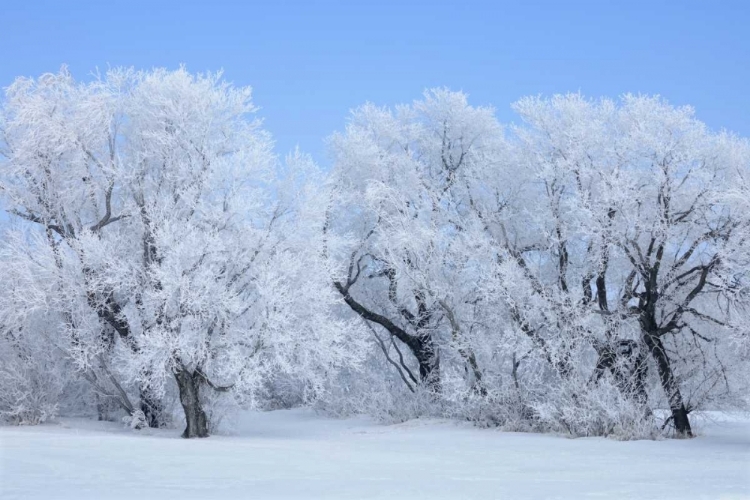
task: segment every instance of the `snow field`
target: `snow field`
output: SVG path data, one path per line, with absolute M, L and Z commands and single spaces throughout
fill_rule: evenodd
M 622 442 L 600 438 L 567 439 L 561 436 L 499 432 L 447 421 L 419 420 L 388 426 L 361 419 L 331 420 L 304 409 L 244 414 L 233 430 L 206 439 L 180 440 L 178 430 L 132 431 L 118 424 L 75 419 L 34 427 L 0 427 L 0 499 L 15 499 L 281 499 L 651 499 L 750 499 L 750 419 L 730 415 L 697 420 L 698 437 L 691 440 L 638 441 Z

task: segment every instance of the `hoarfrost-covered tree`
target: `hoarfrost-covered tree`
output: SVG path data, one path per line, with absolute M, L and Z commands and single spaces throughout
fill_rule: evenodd
M 13 237 L 6 239 L 7 250 L 16 256 L 8 260 L 19 270 L 25 270 L 26 276 L 46 276 L 47 280 L 27 280 L 28 288 L 14 288 L 15 297 L 10 303 L 9 308 L 26 303 L 26 309 L 44 308 L 59 315 L 61 319 L 56 328 L 65 344 L 61 347 L 80 370 L 93 380 L 102 378 L 101 371 L 109 372 L 107 355 L 111 350 L 114 332 L 132 346 L 129 327 L 121 316 L 116 289 L 98 289 L 96 281 L 101 270 L 91 266 L 88 255 L 109 253 L 120 229 L 116 225 L 125 215 L 115 178 L 122 165 L 119 131 L 122 120 L 118 104 L 127 91 L 128 79 L 124 73 L 113 73 L 110 78 L 87 84 L 77 84 L 64 67 L 59 74 L 45 74 L 37 80 L 20 78 L 8 88 L 0 119 L 3 162 L 2 194 L 5 207 L 11 215 L 30 224 L 17 228 L 23 232 L 31 231 L 31 238 Z M 104 391 L 114 395 L 131 414 L 135 409 L 111 374 L 103 377 L 116 385 Z M 158 425 L 154 402 L 145 391 L 141 391 L 142 407 L 153 425 Z
M 0 112 L 0 195 L 7 214 L 0 255 L 5 270 L 0 283 L 0 418 L 37 424 L 64 408 L 120 406 L 135 427 L 168 425 L 170 396 L 178 393 L 187 437 L 207 436 L 212 403 L 222 396 L 240 405 L 268 407 L 306 402 L 330 390 L 329 408 L 374 411 L 400 419 L 430 412 L 514 429 L 568 432 L 573 435 L 653 436 L 671 424 L 679 437 L 692 435 L 689 414 L 697 409 L 746 405 L 750 312 L 750 147 L 745 139 L 708 130 L 688 108 L 673 107 L 658 97 L 634 96 L 593 101 L 577 95 L 522 99 L 513 106 L 523 123 L 504 129 L 491 108 L 470 106 L 466 94 L 436 88 L 412 104 L 389 109 L 367 104 L 354 111 L 345 131 L 329 138 L 333 167 L 327 178 L 300 152 L 279 161 L 254 111 L 250 91 L 224 82 L 219 74 L 192 75 L 185 71 L 115 69 L 80 83 L 64 70 L 35 79 L 20 78 L 7 88 Z
M 345 133 L 334 135 L 330 141 L 335 164 L 332 182 L 334 193 L 329 213 L 328 233 L 340 235 L 342 242 L 331 255 L 336 273 L 334 284 L 354 313 L 381 332 L 372 331 L 387 357 L 392 346 L 393 365 L 409 388 L 424 384 L 437 393 L 441 390 L 441 367 L 444 360 L 455 360 L 467 370 L 469 383 L 476 392 L 484 392 L 481 369 L 476 358 L 468 324 L 462 324 L 462 316 L 481 306 L 482 267 L 489 255 L 482 240 L 475 238 L 476 224 L 470 217 L 471 181 L 483 166 L 496 162 L 502 153 L 502 133 L 491 109 L 469 107 L 465 95 L 442 90 L 426 93 L 425 99 L 392 111 L 367 105 L 355 111 Z M 416 367 L 401 354 L 405 348 L 416 362 Z
M 316 240 L 297 237 L 316 233 L 305 227 L 323 223 L 322 210 L 314 210 L 315 193 L 303 186 L 317 174 L 310 161 L 296 154 L 283 169 L 271 152 L 271 139 L 250 116 L 253 111 L 249 88 L 235 88 L 221 80 L 219 74 L 191 75 L 184 70 L 140 72 L 116 69 L 90 84 L 76 83 L 65 71 L 36 80 L 18 80 L 10 89 L 4 112 L 4 194 L 11 214 L 40 227 L 48 248 L 29 249 L 29 265 L 34 265 L 35 251 L 53 253 L 58 276 L 68 276 L 69 290 L 56 302 L 68 335 L 67 352 L 85 372 L 93 359 L 101 360 L 116 339 L 129 348 L 116 350 L 120 377 L 141 387 L 141 393 L 156 399 L 169 379 L 176 380 L 186 420 L 185 437 L 207 436 L 208 422 L 200 400 L 202 390 L 226 391 L 245 401 L 259 392 L 265 376 L 284 371 L 319 389 L 322 372 L 356 356 L 356 351 L 342 349 L 347 325 L 330 317 L 331 296 Z M 45 301 L 54 290 L 52 286 L 37 298 Z M 117 382 L 126 407 L 128 397 Z M 148 398 L 143 398 L 148 410 L 153 409 Z
M 727 134 L 709 132 L 687 108 L 674 108 L 658 98 L 626 96 L 620 101 L 589 101 L 577 95 L 523 99 L 514 106 L 525 122 L 505 133 L 488 109 L 470 107 L 463 94 L 437 90 L 410 106 L 389 110 L 367 105 L 355 111 L 345 133 L 332 137 L 334 198 L 329 211 L 328 233 L 341 236 L 334 258 L 335 285 L 353 312 L 372 325 L 382 352 L 409 388 L 428 381 L 437 390 L 441 371 L 462 366 L 466 383 L 495 409 L 512 402 L 532 425 L 550 425 L 575 434 L 606 433 L 623 422 L 612 421 L 610 415 L 628 411 L 631 427 L 648 421 L 660 402 L 649 381 L 657 379 L 678 435 L 691 435 L 688 413 L 699 406 L 716 403 L 741 389 L 743 376 L 727 365 L 734 343 L 746 338 L 747 250 L 746 182 L 749 158 L 747 142 Z M 400 348 L 412 354 L 420 375 Z
M 529 199 L 539 201 L 523 220 L 529 230 L 523 235 L 524 247 L 515 256 L 538 295 L 559 296 L 553 300 L 557 328 L 577 333 L 568 341 L 587 341 L 598 353 L 595 378 L 608 368 L 625 380 L 636 398 L 645 405 L 644 372 L 647 368 L 644 351 L 652 358 L 678 434 L 691 436 L 688 413 L 713 391 L 729 383 L 723 359 L 730 335 L 746 327 L 737 312 L 745 298 L 748 215 L 728 194 L 747 172 L 750 156 L 747 142 L 724 133 L 713 134 L 694 118 L 691 108 L 674 108 L 658 98 L 627 95 L 619 103 L 606 100 L 591 102 L 575 94 L 547 99 L 531 98 L 520 101 L 515 107 L 529 127 L 516 129 L 521 151 L 519 165 L 533 173 L 527 191 Z M 631 357 L 631 373 L 621 374 L 615 366 L 620 356 Z M 696 386 L 696 400 L 687 403 L 683 395 L 682 384 Z M 523 261 L 532 257 L 548 274 L 532 271 Z

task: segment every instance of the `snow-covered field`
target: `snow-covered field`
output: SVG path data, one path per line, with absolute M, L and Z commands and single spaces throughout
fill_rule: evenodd
M 698 423 L 699 438 L 687 440 L 620 442 L 600 438 L 572 439 L 557 436 L 514 433 L 478 429 L 451 422 L 418 420 L 388 427 L 361 419 L 329 420 L 305 410 L 245 414 L 231 435 L 213 436 L 204 440 L 182 440 L 178 431 L 131 431 L 118 424 L 71 419 L 36 427 L 0 427 L 0 497 L 4 499 L 237 499 L 341 499 L 346 498 L 421 499 L 570 499 L 593 498 L 616 499 L 729 499 L 750 498 L 750 419 L 724 416 Z

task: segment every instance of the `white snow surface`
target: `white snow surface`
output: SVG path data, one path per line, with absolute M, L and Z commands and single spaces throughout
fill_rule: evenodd
M 307 409 L 243 414 L 232 432 L 204 439 L 186 440 L 179 438 L 179 430 L 129 430 L 119 424 L 69 418 L 36 427 L 0 427 L 0 499 L 15 499 L 317 499 L 681 499 L 750 499 L 750 419 L 740 416 L 714 415 L 697 423 L 699 436 L 691 440 L 636 441 L 624 442 L 601 438 L 571 439 L 559 436 L 504 432 L 447 421 L 421 419 L 395 425 L 383 425 L 363 419 L 336 420 L 319 416 Z

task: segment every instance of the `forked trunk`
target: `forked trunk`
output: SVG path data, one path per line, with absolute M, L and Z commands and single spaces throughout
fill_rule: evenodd
M 184 411 L 186 423 L 186 427 L 182 435 L 183 438 L 208 437 L 207 418 L 200 401 L 200 390 L 201 380 L 197 373 L 181 368 L 175 372 L 175 376 L 179 389 L 180 397 L 180 401 Z

